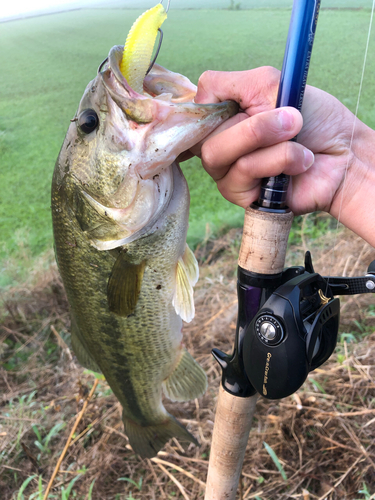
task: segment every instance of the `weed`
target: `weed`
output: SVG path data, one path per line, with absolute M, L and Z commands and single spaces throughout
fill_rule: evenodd
M 43 454 L 50 454 L 51 450 L 48 447 L 51 440 L 56 436 L 57 436 L 60 431 L 65 428 L 66 424 L 61 422 L 53 426 L 45 437 L 43 438 L 40 432 L 40 428 L 36 425 L 33 425 L 32 428 L 34 432 L 37 437 L 37 440 L 33 442 L 41 452 Z M 38 461 L 40 457 L 38 454 Z
M 25 498 L 23 494 L 28 485 L 33 479 L 37 477 L 37 475 L 33 475 L 29 477 L 28 477 L 22 484 L 19 490 L 16 498 L 18 499 L 16 500 L 24 500 Z
M 25 497 L 24 492 L 32 480 L 36 479 L 37 475 L 36 474 L 27 478 L 22 484 L 17 494 L 16 500 L 43 500 L 44 496 L 43 485 L 43 481 L 41 476 L 39 476 L 38 481 L 38 490 L 27 497 Z M 71 480 L 66 488 L 62 484 L 60 491 L 60 495 L 52 494 L 52 493 L 48 495 L 48 499 L 69 500 L 70 497 L 78 498 L 77 492 L 73 488 L 76 482 L 83 476 L 84 472 L 79 474 Z M 93 488 L 95 483 L 95 479 L 91 482 L 88 493 L 85 500 L 92 500 L 92 496 Z
M 143 478 L 141 477 L 138 483 L 132 479 L 131 478 L 121 477 L 123 478 L 119 478 L 118 481 L 126 481 L 132 484 L 138 488 L 138 490 L 141 490 Z
M 366 484 L 364 482 L 362 490 L 359 490 L 358 493 L 364 495 L 363 499 L 360 500 L 374 500 L 375 498 L 375 493 L 373 494 L 371 494 Z M 359 500 L 358 498 L 357 500 Z
M 316 389 L 323 394 L 326 394 L 326 391 L 325 391 L 320 383 L 311 377 L 310 376 L 308 380 L 316 387 Z
M 263 442 L 263 444 L 266 450 L 270 456 L 280 473 L 285 482 L 286 480 L 287 482 L 287 477 L 282 465 L 279 460 L 276 454 L 272 448 L 265 442 Z

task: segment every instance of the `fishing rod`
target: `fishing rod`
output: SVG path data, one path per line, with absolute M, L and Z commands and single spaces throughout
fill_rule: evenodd
M 233 354 L 228 355 L 214 348 L 212 352 L 222 369 L 222 376 L 217 406 L 208 471 L 205 500 L 231 500 L 235 499 L 256 402 L 259 394 L 268 399 L 278 399 L 291 395 L 302 386 L 309 372 L 317 368 L 329 358 L 336 345 L 339 324 L 340 302 L 335 296 L 375 292 L 375 261 L 370 264 L 366 276 L 351 278 L 322 276 L 314 272 L 310 251 L 306 252 L 304 265 L 284 268 L 287 242 L 294 215 L 286 204 L 289 176 L 282 174 L 278 176 L 262 179 L 259 200 L 246 209 L 243 234 L 238 262 L 238 316 Z M 301 110 L 321 0 L 294 0 L 277 99 L 276 107 L 291 106 Z

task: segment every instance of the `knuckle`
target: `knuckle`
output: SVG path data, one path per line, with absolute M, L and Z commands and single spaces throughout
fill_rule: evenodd
M 265 67 L 261 68 L 264 72 L 264 76 L 268 79 L 266 80 L 270 82 L 273 84 L 279 84 L 280 75 L 280 71 L 277 69 L 271 66 L 263 66 Z
M 260 120 L 258 114 L 253 117 L 243 121 L 244 126 L 243 127 L 244 139 L 250 143 L 256 145 L 260 144 L 262 140 L 261 134 Z
M 269 66 L 266 66 L 260 69 L 263 71 L 262 77 L 265 79 L 262 81 L 267 82 L 268 87 L 272 89 L 278 88 L 280 80 L 280 74 L 281 74 L 279 70 L 273 67 Z
M 290 141 L 288 141 L 283 143 L 283 162 L 285 166 L 293 166 L 298 164 L 302 162 L 303 160 L 303 152 L 302 150 L 297 144 Z
M 249 160 L 248 156 L 242 156 L 237 160 L 235 165 L 236 167 L 237 172 L 240 177 L 240 178 L 244 178 L 249 177 L 249 170 L 250 172 L 249 164 Z
M 226 182 L 226 178 L 223 178 L 217 182 L 217 187 L 222 196 L 228 201 L 233 203 L 233 194 L 228 185 L 228 182 Z
M 261 82 L 258 89 L 259 96 L 259 100 L 270 106 L 274 107 L 274 101 L 276 97 L 278 90 L 280 79 L 280 71 L 273 67 L 269 66 L 265 66 L 258 69 L 258 81 Z
M 198 87 L 200 87 L 204 89 L 212 86 L 212 81 L 214 80 L 216 72 L 212 70 L 208 70 L 201 74 L 201 75 L 198 80 Z

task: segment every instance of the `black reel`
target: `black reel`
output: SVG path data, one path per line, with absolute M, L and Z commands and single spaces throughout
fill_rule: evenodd
M 212 353 L 223 369 L 222 384 L 227 391 L 239 397 L 247 397 L 257 392 L 268 399 L 278 399 L 291 395 L 301 387 L 307 377 L 308 373 L 322 365 L 332 354 L 336 345 L 339 325 L 340 309 L 340 301 L 334 295 L 348 295 L 375 292 L 375 261 L 370 264 L 366 276 L 352 278 L 338 277 L 324 277 L 314 272 L 310 254 L 308 251 L 305 256 L 305 266 L 287 268 L 278 276 L 255 275 L 239 267 L 238 272 L 238 304 L 239 310 L 234 351 L 232 355 L 227 355 L 216 349 Z
M 307 377 L 308 373 L 324 363 L 331 355 L 336 345 L 339 324 L 340 302 L 332 293 L 326 281 L 318 274 L 305 273 L 282 285 L 271 295 L 248 326 L 244 337 L 243 348 L 244 369 L 249 381 L 258 393 L 269 399 L 276 399 L 288 396 L 299 389 Z

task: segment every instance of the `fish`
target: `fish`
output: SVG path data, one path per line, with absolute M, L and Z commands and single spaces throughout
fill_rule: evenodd
M 185 77 L 155 64 L 144 80 L 144 92 L 140 94 L 132 89 L 120 70 L 124 47 L 119 45 L 112 48 L 106 61 L 99 69 L 97 75 L 87 86 L 74 117 L 71 121 L 54 168 L 51 192 L 51 202 L 55 255 L 69 303 L 71 322 L 71 343 L 78 360 L 83 366 L 103 375 L 123 408 L 122 418 L 125 432 L 134 451 L 143 458 L 153 457 L 172 437 L 197 444 L 195 437 L 175 418 L 167 412 L 162 402 L 162 394 L 174 402 L 187 401 L 201 396 L 208 386 L 205 372 L 184 347 L 182 340 L 183 321 L 190 322 L 194 316 L 193 288 L 198 278 L 198 265 L 193 253 L 186 243 L 190 199 L 188 186 L 176 158 L 204 138 L 238 110 L 237 104 L 231 101 L 203 105 L 192 102 L 197 88 Z

